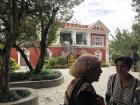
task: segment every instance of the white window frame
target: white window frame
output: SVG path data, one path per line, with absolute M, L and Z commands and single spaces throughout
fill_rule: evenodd
M 104 36 L 97 36 L 93 35 L 92 38 L 92 46 L 95 47 L 104 47 Z

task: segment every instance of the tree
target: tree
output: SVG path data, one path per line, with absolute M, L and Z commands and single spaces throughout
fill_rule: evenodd
M 35 6 L 35 11 L 36 11 L 35 15 L 40 21 L 41 29 L 41 33 L 40 50 L 40 55 L 35 69 L 35 73 L 39 73 L 41 71 L 44 64 L 45 57 L 46 53 L 46 48 L 48 47 L 46 41 L 47 41 L 49 37 L 48 35 L 50 34 L 48 34 L 53 24 L 53 23 L 57 23 L 58 19 L 59 21 L 64 20 L 69 20 L 72 16 L 72 12 L 73 14 L 72 8 L 76 5 L 80 4 L 83 1 L 81 0 L 47 0 L 49 1 L 43 0 L 35 0 L 37 1 L 34 6 Z M 37 8 L 38 6 L 39 8 L 39 9 Z
M 132 6 L 134 10 L 137 14 L 135 17 L 136 18 L 136 22 L 134 23 L 132 27 L 133 33 L 135 36 L 136 47 L 137 46 L 139 46 L 140 42 L 140 35 L 139 37 L 140 29 L 140 1 L 138 0 L 132 0 Z M 137 50 L 138 50 L 138 49 L 137 48 Z M 140 51 L 139 50 L 139 52 L 140 52 Z
M 114 36 L 112 41 L 111 42 L 110 46 L 110 50 L 113 56 L 113 58 L 115 58 L 119 55 L 125 54 L 125 55 L 127 54 L 128 55 L 132 54 L 131 55 L 134 59 L 134 65 L 136 64 L 139 59 L 140 49 L 139 51 L 140 41 L 140 34 L 139 36 L 140 30 L 140 1 L 138 0 L 132 0 L 132 6 L 134 10 L 135 12 L 136 10 L 137 15 L 135 16 L 136 20 L 134 24 L 132 26 L 132 31 L 131 33 L 126 30 L 122 30 L 122 33 L 118 28 L 116 31 L 116 36 Z
M 2 97 L 7 97 L 5 96 L 9 95 L 9 84 L 8 86 L 9 80 L 9 64 L 10 52 L 12 47 L 16 40 L 19 35 L 20 31 L 20 28 L 19 28 L 22 18 L 26 18 L 27 17 L 22 14 L 27 13 L 27 8 L 25 6 L 25 2 L 22 2 L 25 0 L 20 1 L 14 0 L 8 0 L 10 1 L 5 0 L 1 0 L 0 3 L 0 35 L 0 43 L 3 47 L 0 50 L 1 67 L 0 70 L 0 95 L 4 96 Z
M 41 34 L 41 39 L 39 47 L 40 49 L 40 54 L 36 67 L 34 71 L 34 73 L 38 73 L 41 72 L 42 68 L 44 64 L 44 59 L 46 55 L 46 50 L 47 48 L 52 42 L 56 37 L 56 35 L 57 29 L 59 25 L 58 22 L 71 19 L 72 15 L 72 8 L 76 5 L 80 4 L 83 1 L 81 0 L 73 0 L 75 1 L 68 0 L 70 1 L 60 0 L 49 1 L 43 0 L 33 0 L 35 1 L 31 3 L 33 8 L 30 9 L 32 16 L 30 14 L 29 20 L 33 20 L 37 27 L 42 27 L 39 29 Z M 26 63 L 31 71 L 33 70 L 33 69 L 26 56 L 20 47 L 15 44 L 14 45 L 14 46 L 21 54 L 25 60 Z M 20 39 L 27 39 L 27 36 L 27 35 L 23 38 L 23 34 L 22 37 L 18 38 Z M 28 38 L 30 41 L 27 45 L 31 43 L 32 41 Z M 39 30 L 36 27 L 33 29 Z M 32 34 L 29 34 L 30 38 Z M 30 24 L 26 26 L 28 27 L 29 26 Z M 23 28 L 26 29 L 26 28 L 27 27 Z M 29 27 L 29 28 L 33 28 L 31 27 Z M 26 40 L 26 44 L 27 42 L 27 40 Z M 25 22 L 26 24 L 26 19 Z M 27 32 L 29 32 L 28 30 Z M 31 31 L 30 33 L 32 33 Z M 25 33 L 25 30 L 24 31 Z
M 134 10 L 137 14 L 135 17 L 139 22 L 140 20 L 140 1 L 138 0 L 132 0 L 132 6 Z
M 133 47 L 133 35 L 126 30 L 122 30 L 122 32 L 120 29 L 116 29 L 116 32 L 114 36 L 112 36 L 113 40 L 111 40 L 111 44 L 110 42 L 109 48 L 113 58 L 114 59 L 119 56 L 122 55 L 130 55 L 130 49 L 132 45 Z
M 8 86 L 9 80 L 9 61 L 11 48 L 14 46 L 18 49 L 17 45 L 17 41 L 22 42 L 22 37 L 27 38 L 27 34 L 28 35 L 32 38 L 32 33 L 31 29 L 30 32 L 28 29 L 34 28 L 27 23 L 31 20 L 36 23 L 35 26 L 35 30 L 39 25 L 41 28 L 41 32 L 40 49 L 41 53 L 36 67 L 35 70 L 36 73 L 40 72 L 43 66 L 44 62 L 44 58 L 46 53 L 46 50 L 47 46 L 52 42 L 50 41 L 47 42 L 48 38 L 52 39 L 55 37 L 51 36 L 48 35 L 51 31 L 52 26 L 56 23 L 57 23 L 57 20 L 69 20 L 72 16 L 72 8 L 82 2 L 82 0 L 7 0 L 0 0 L 0 45 L 3 47 L 0 47 L 0 61 L 1 65 L 0 70 L 0 95 L 7 97 L 9 93 L 9 84 Z
M 22 22 L 22 25 L 20 26 L 21 28 L 21 32 L 18 34 L 20 34 L 13 46 L 14 47 L 17 49 L 17 52 L 18 50 L 24 59 L 30 71 L 33 71 L 32 65 L 31 64 L 27 58 L 26 54 L 24 52 L 24 48 L 28 48 L 33 47 L 37 48 L 39 43 L 39 36 L 38 31 L 39 33 L 38 19 L 37 21 L 36 17 L 26 17 L 28 18 L 24 18 Z
M 140 34 L 139 36 L 140 30 L 140 22 L 137 22 L 132 25 L 132 31 L 133 37 L 134 43 L 133 41 L 134 45 L 140 45 Z
M 109 48 L 113 58 L 114 60 L 117 56 L 124 55 L 130 55 L 133 59 L 134 71 L 136 71 L 136 65 L 139 59 L 140 49 L 139 51 L 140 41 L 140 35 L 139 37 L 140 29 L 139 31 L 140 27 L 140 23 L 138 22 L 139 23 L 134 23 L 132 26 L 132 31 L 131 33 L 126 30 L 122 30 L 122 31 L 119 29 L 116 30 L 116 35 L 111 37 L 114 39 L 112 40 L 111 41 L 111 42 L 109 46 Z

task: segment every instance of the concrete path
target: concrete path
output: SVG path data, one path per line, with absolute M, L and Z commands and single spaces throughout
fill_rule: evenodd
M 68 70 L 69 69 L 59 69 L 59 71 L 61 71 L 64 76 L 64 83 L 58 86 L 54 87 L 39 89 L 38 88 L 39 94 L 39 105 L 63 105 L 64 97 L 64 93 L 68 85 L 73 78 L 73 77 L 69 75 Z M 105 68 L 102 68 L 103 72 L 99 80 L 99 82 L 93 83 L 93 85 L 97 93 L 98 94 L 104 97 L 106 89 L 107 82 L 110 75 L 116 72 L 115 69 L 115 67 L 109 67 Z M 129 72 L 137 78 L 139 78 L 139 73 L 135 72 Z

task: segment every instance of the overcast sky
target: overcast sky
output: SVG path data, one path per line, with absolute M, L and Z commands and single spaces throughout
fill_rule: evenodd
M 78 6 L 74 8 L 74 18 L 80 22 L 82 24 L 91 24 L 97 21 L 97 20 L 101 20 L 108 28 L 111 32 L 113 34 L 117 27 L 120 29 L 131 29 L 131 26 L 135 18 L 134 18 L 136 14 L 132 9 L 131 5 L 132 1 L 133 0 L 85 0 L 83 3 Z

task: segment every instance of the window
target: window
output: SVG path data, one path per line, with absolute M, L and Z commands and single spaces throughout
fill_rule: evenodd
M 96 47 L 103 47 L 104 45 L 104 36 L 93 36 L 92 39 L 92 45 Z
M 100 30 L 100 27 L 98 26 L 95 27 L 97 28 L 95 29 Z
M 65 32 L 60 32 L 60 43 L 63 44 L 66 42 L 70 42 L 68 43 L 72 44 L 72 40 L 71 33 Z
M 82 34 L 76 34 L 76 44 L 82 44 Z
M 86 45 L 86 38 L 85 34 L 81 34 L 80 33 L 76 34 L 76 44 L 81 44 Z
M 96 26 L 92 29 L 99 30 L 97 31 L 101 30 L 101 27 L 100 26 Z

